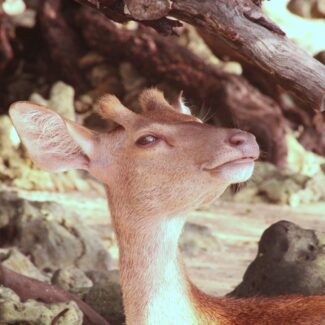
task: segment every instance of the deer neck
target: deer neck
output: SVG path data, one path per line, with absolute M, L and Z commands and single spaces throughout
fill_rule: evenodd
M 195 309 L 189 298 L 190 287 L 179 256 L 178 242 L 185 222 L 185 218 L 179 217 L 175 218 L 163 217 L 156 221 L 155 216 L 151 218 L 145 218 L 136 224 L 132 224 L 129 220 L 141 220 L 130 211 L 124 208 L 122 212 L 115 209 L 113 203 L 109 200 L 112 217 L 118 241 L 120 257 L 119 256 L 120 274 L 127 325 L 183 324 L 197 324 Z M 123 227 L 123 220 L 128 220 L 127 226 Z

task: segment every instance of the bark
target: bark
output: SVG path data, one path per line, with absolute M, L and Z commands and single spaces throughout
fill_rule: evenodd
M 192 0 L 171 0 L 171 9 L 168 15 L 187 22 L 208 32 L 219 37 L 225 41 L 248 61 L 269 75 L 285 89 L 293 93 L 313 110 L 325 111 L 325 67 L 318 62 L 286 38 L 282 30 L 278 27 L 266 16 L 262 12 L 258 5 L 261 1 L 243 0 L 204 0 L 200 1 Z M 120 5 L 118 15 L 126 20 L 133 19 L 130 15 L 125 14 L 123 10 L 123 1 L 119 0 Z M 76 0 L 82 3 L 92 5 L 89 0 Z M 106 14 L 108 13 L 102 10 L 99 5 L 99 10 Z M 117 8 L 115 3 L 111 10 L 115 11 L 113 7 Z M 108 15 L 112 20 L 114 15 Z
M 140 21 L 145 21 L 159 19 L 167 15 L 171 8 L 171 0 L 125 0 L 128 9 L 132 17 Z
M 153 32 L 146 30 L 131 31 L 118 28 L 104 17 L 99 15 L 94 11 L 84 9 L 80 11 L 77 21 L 79 26 L 83 26 L 82 32 L 87 43 L 93 49 L 103 54 L 114 62 L 129 61 L 145 76 L 153 82 L 163 80 L 168 82 L 176 88 L 184 90 L 185 96 L 199 105 L 203 105 L 214 108 L 218 115 L 226 122 L 233 118 L 238 127 L 248 130 L 256 135 L 263 151 L 266 151 L 266 159 L 280 165 L 284 163 L 287 150 L 285 140 L 285 122 L 278 105 L 271 99 L 263 95 L 253 87 L 241 76 L 232 75 L 205 63 L 190 51 Z
M 22 275 L 0 265 L 0 284 L 11 289 L 20 297 L 22 301 L 26 301 L 28 299 L 32 299 L 47 303 L 56 303 L 70 301 L 72 300 L 76 302 L 83 313 L 85 317 L 84 324 L 94 325 L 92 324 L 101 325 L 110 325 L 103 317 L 98 314 L 89 306 L 81 300 L 73 295 L 57 287 Z
M 129 14 L 125 12 L 124 2 L 120 0 L 74 0 L 81 4 L 86 5 L 99 11 L 103 14 L 108 18 L 117 22 L 122 23 L 129 21 L 129 20 L 140 21 L 140 20 L 133 17 Z M 177 34 L 177 27 L 183 26 L 180 22 L 176 20 L 164 17 L 154 20 L 141 20 L 142 24 L 153 28 L 163 35 L 170 35 Z M 154 3 L 154 1 L 151 2 Z

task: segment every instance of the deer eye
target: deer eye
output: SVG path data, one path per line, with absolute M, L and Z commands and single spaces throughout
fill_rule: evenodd
M 157 137 L 153 135 L 147 135 L 139 138 L 136 142 L 137 145 L 142 146 L 146 146 L 151 145 L 159 141 L 160 139 Z

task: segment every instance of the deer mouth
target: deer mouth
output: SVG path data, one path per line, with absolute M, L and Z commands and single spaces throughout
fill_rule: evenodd
M 209 171 L 217 171 L 221 168 L 228 166 L 235 165 L 233 166 L 243 167 L 247 164 L 248 165 L 254 164 L 254 162 L 257 158 L 258 157 L 251 156 L 249 157 L 243 157 L 230 160 L 223 163 L 210 168 L 208 167 L 204 168 L 204 170 Z
M 237 183 L 247 181 L 252 175 L 254 168 L 254 163 L 257 157 L 253 156 L 248 156 L 230 160 L 224 163 L 218 165 L 212 168 L 206 168 L 204 169 L 214 176 L 217 176 L 219 180 L 223 180 L 227 182 L 233 183 Z
M 246 164 L 254 164 L 254 161 L 257 159 L 253 157 L 244 157 L 246 158 L 241 158 L 233 160 L 232 160 L 221 165 L 215 168 L 218 168 L 216 169 L 229 165 L 235 165 L 244 166 Z

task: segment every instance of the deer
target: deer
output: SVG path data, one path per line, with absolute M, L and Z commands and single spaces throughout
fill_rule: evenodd
M 136 113 L 123 105 L 116 96 L 104 95 L 98 102 L 99 112 L 102 118 L 115 122 L 118 127 L 106 132 L 94 131 L 65 118 L 48 109 L 29 102 L 17 102 L 11 105 L 9 113 L 15 127 L 32 160 L 39 167 L 54 172 L 76 169 L 85 170 L 104 184 L 106 195 L 119 250 L 119 267 L 126 324 L 131 325 L 206 325 L 307 324 L 311 325 L 325 324 L 325 296 L 287 296 L 268 298 L 259 297 L 243 299 L 209 296 L 194 285 L 187 274 L 178 246 L 178 242 L 189 211 L 217 200 L 229 185 L 247 181 L 253 173 L 254 163 L 259 158 L 259 147 L 254 136 L 242 130 L 218 127 L 203 123 L 199 118 L 195 117 L 181 99 L 170 105 L 161 91 L 154 88 L 145 90 L 140 96 L 141 113 Z

